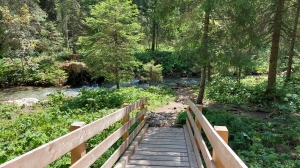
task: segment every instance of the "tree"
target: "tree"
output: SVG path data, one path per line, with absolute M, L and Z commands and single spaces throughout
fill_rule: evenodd
M 291 35 L 290 47 L 289 52 L 288 66 L 287 70 L 286 79 L 289 80 L 291 76 L 292 68 L 293 57 L 294 53 L 294 49 L 297 33 L 298 22 L 300 13 L 300 0 L 297 0 L 296 6 L 296 10 L 294 23 L 293 29 Z
M 213 5 L 211 1 L 207 0 L 206 2 L 205 0 L 205 6 L 204 13 L 205 11 L 204 21 L 203 25 L 204 23 L 203 37 L 201 46 L 202 56 L 204 59 L 203 58 L 203 63 L 201 71 L 200 87 L 197 99 L 197 104 L 203 104 L 203 100 L 205 89 L 206 70 L 207 67 L 209 62 L 206 60 L 210 60 L 208 59 L 209 51 L 208 53 L 209 41 L 209 24 L 210 16 L 212 9 L 212 5 Z
M 273 22 L 273 26 L 272 43 L 270 56 L 269 61 L 269 65 L 268 82 L 266 90 L 267 95 L 268 94 L 272 94 L 276 93 L 276 78 L 277 70 L 276 72 L 277 66 L 278 56 L 279 46 L 281 31 L 282 24 L 283 18 L 282 20 L 284 5 L 284 0 L 276 0 L 278 1 L 274 1 L 275 13 L 274 19 Z
M 65 47 L 69 49 L 69 40 L 71 37 L 72 50 L 73 54 L 77 54 L 77 50 L 76 43 L 78 39 L 78 36 L 86 34 L 84 33 L 88 28 L 83 20 L 87 12 L 83 10 L 80 1 L 76 0 L 60 0 L 60 3 L 57 5 L 60 12 L 59 13 L 61 31 L 63 32 L 65 43 Z
M 114 81 L 118 88 L 120 88 L 120 81 L 128 79 L 132 76 L 131 66 L 134 60 L 132 54 L 138 46 L 138 42 L 142 39 L 142 35 L 139 31 L 141 27 L 137 21 L 138 13 L 137 5 L 132 4 L 132 0 L 119 1 L 121 0 L 107 0 L 107 1 L 98 3 L 92 8 L 91 13 L 92 17 L 88 17 L 86 20 L 89 27 L 94 30 L 93 36 L 81 37 L 80 42 L 90 51 L 86 59 L 86 63 L 89 67 L 94 77 L 105 76 L 106 79 L 110 81 Z
M 31 36 L 30 28 L 28 27 L 31 27 L 30 22 L 34 19 L 29 10 L 26 4 L 21 9 L 19 15 L 12 14 L 12 13 L 7 6 L 1 7 L 0 5 L 0 11 L 2 16 L 0 22 L 0 23 L 4 25 L 3 28 L 9 31 L 4 31 L 3 36 L 1 40 L 3 44 L 0 49 L 5 53 L 5 57 L 14 58 L 18 58 L 21 60 L 22 68 L 22 77 L 24 82 L 25 76 L 25 66 L 29 53 L 32 52 L 35 47 L 37 43 L 35 39 Z
M 141 79 L 145 80 L 150 82 L 148 83 L 153 82 L 158 82 L 162 80 L 162 66 L 159 64 L 155 65 L 155 63 L 152 59 L 152 61 L 147 63 L 143 65 L 143 69 L 146 71 L 145 75 L 146 76 Z

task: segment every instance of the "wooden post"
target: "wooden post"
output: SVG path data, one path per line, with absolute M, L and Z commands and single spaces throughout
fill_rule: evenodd
M 123 117 L 122 124 L 124 125 L 129 121 L 130 115 L 129 117 L 129 112 Z M 129 134 L 129 130 L 128 130 L 123 134 L 122 138 L 122 142 L 126 141 L 127 137 L 128 139 Z M 129 104 L 125 103 L 123 104 L 123 108 L 127 107 Z
M 222 139 L 228 144 L 228 139 L 229 135 L 228 130 L 226 126 L 214 126 L 215 131 L 219 134 Z M 214 150 L 213 151 L 213 159 L 216 166 L 216 168 L 224 168 L 224 167 L 219 158 Z
M 195 115 L 195 122 L 200 133 L 201 133 L 201 125 L 197 117 Z M 197 140 L 195 135 L 194 134 L 194 138 L 199 152 L 201 150 L 200 147 L 200 146 Z M 197 106 L 197 107 L 200 111 L 201 113 L 202 111 L 202 105 L 200 104 L 195 105 Z M 196 131 L 195 129 L 194 131 Z
M 201 125 L 197 117 L 195 117 L 195 122 L 201 134 Z M 204 107 L 200 104 L 198 104 L 196 105 L 200 112 L 202 113 L 202 107 Z
M 141 123 L 144 119 L 144 113 L 139 120 L 140 120 Z M 140 107 L 140 110 L 143 110 L 144 109 L 144 105 L 143 103 Z
M 83 143 L 79 145 L 73 149 L 71 151 L 71 165 L 72 165 L 76 162 L 82 157 L 86 154 L 86 142 L 83 142 Z M 83 122 L 77 122 L 73 123 L 70 127 L 70 132 L 74 131 L 75 130 L 84 126 L 86 124 Z

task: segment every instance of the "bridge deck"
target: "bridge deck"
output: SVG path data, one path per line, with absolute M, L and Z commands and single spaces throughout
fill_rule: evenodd
M 149 127 L 149 128 L 145 135 L 132 156 L 127 163 L 126 167 L 130 168 L 151 167 L 198 167 L 197 164 L 193 148 L 189 134 L 186 128 L 163 128 Z

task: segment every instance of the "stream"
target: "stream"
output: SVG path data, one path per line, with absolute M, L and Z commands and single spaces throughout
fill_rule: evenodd
M 79 94 L 81 88 L 69 88 L 49 87 L 14 87 L 16 88 L 12 88 L 0 89 L 0 101 L 14 100 L 18 99 L 27 98 L 36 98 L 40 100 L 44 100 L 47 99 L 48 95 L 55 92 L 60 91 L 64 93 L 65 95 L 70 96 L 75 96 Z M 155 85 L 157 86 L 161 86 L 174 87 L 178 82 L 182 84 L 188 85 L 192 85 L 199 84 L 200 79 L 196 78 L 167 78 L 160 82 Z M 140 84 L 138 79 L 135 79 L 130 82 L 127 82 L 121 83 L 121 87 L 127 87 L 134 86 L 138 88 L 145 88 L 149 87 L 149 85 L 145 83 Z M 108 89 L 111 89 L 116 88 L 116 85 L 113 83 L 106 83 L 100 87 Z M 87 88 L 88 89 L 97 88 L 99 87 L 96 83 L 96 85 L 90 86 L 82 86 Z

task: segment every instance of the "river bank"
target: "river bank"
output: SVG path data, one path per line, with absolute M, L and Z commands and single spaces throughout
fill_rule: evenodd
M 112 89 L 116 88 L 115 84 L 113 83 L 106 83 L 102 85 L 101 86 L 97 85 L 86 86 L 74 88 L 64 87 L 40 87 L 24 86 L 9 88 L 4 88 L 0 89 L 0 101 L 4 101 L 20 99 L 27 98 L 35 98 L 39 100 L 43 100 L 47 99 L 49 94 L 53 93 L 60 92 L 64 93 L 64 95 L 69 96 L 74 96 L 78 95 L 81 89 L 81 88 L 85 87 L 87 90 L 100 87 L 106 89 Z M 150 84 L 151 87 L 152 86 L 163 86 L 173 88 L 177 86 L 175 85 L 194 85 L 199 83 L 199 79 L 197 78 L 166 78 L 159 82 L 154 84 Z M 121 87 L 129 87 L 133 86 L 139 88 L 148 88 L 149 84 L 147 83 L 142 83 L 137 79 L 136 79 L 129 82 L 125 82 L 121 84 Z

